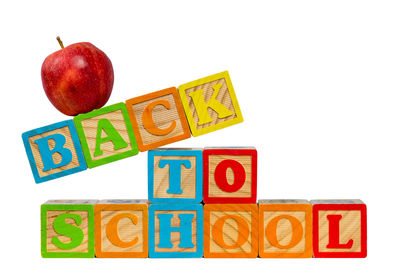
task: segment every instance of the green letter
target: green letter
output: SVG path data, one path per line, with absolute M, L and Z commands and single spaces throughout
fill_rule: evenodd
M 70 250 L 75 248 L 79 246 L 82 242 L 84 238 L 84 233 L 80 228 L 73 225 L 67 223 L 65 219 L 72 218 L 78 226 L 82 224 L 82 218 L 80 215 L 71 213 L 65 213 L 58 216 L 54 219 L 53 226 L 54 231 L 59 234 L 65 236 L 70 237 L 71 241 L 68 243 L 62 243 L 58 237 L 52 237 L 52 243 L 59 248 L 65 250 Z
M 98 122 L 97 132 L 96 137 L 96 144 L 94 154 L 94 156 L 98 156 L 103 154 L 103 152 L 100 147 L 102 143 L 104 143 L 111 140 L 114 146 L 114 150 L 118 150 L 124 148 L 128 146 L 128 142 L 127 144 L 122 137 L 108 119 L 100 119 Z M 101 137 L 102 131 L 103 129 L 108 136 L 103 138 Z

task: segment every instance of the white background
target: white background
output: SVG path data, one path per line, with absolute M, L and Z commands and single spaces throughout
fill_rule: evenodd
M 399 105 L 400 97 L 400 29 L 399 2 L 393 1 L 236 1 L 159 1 L 106 1 L 67 1 L 14 1 L 0 4 L 0 73 L 1 107 L 1 235 L 0 244 L 1 266 L 14 270 L 24 268 L 46 270 L 134 270 L 147 269 L 202 270 L 206 268 L 281 270 L 348 270 L 352 268 L 374 270 L 386 264 L 397 265 L 399 236 L 399 209 L 398 192 L 400 153 Z M 40 255 L 40 205 L 48 199 L 79 198 L 147 198 L 147 153 L 141 153 L 137 156 L 38 185 L 34 182 L 21 138 L 22 132 L 67 119 L 49 103 L 42 88 L 40 74 L 41 64 L 47 55 L 59 49 L 56 35 L 61 35 L 65 45 L 82 41 L 89 41 L 104 51 L 111 58 L 115 73 L 114 89 L 108 104 L 124 101 L 129 98 L 181 84 L 225 70 L 229 71 L 244 117 L 243 123 L 212 133 L 169 145 L 174 147 L 235 146 L 256 146 L 259 152 L 258 198 L 361 198 L 368 206 L 368 259 L 232 259 L 220 260 L 202 259 L 188 260 L 116 259 L 42 259 Z

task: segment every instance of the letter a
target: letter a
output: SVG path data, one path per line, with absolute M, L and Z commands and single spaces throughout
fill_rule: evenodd
M 118 150 L 124 148 L 128 146 L 128 144 L 122 137 L 108 119 L 100 119 L 98 122 L 97 132 L 96 137 L 96 143 L 95 147 L 94 156 L 98 156 L 103 154 L 103 150 L 101 148 L 101 144 L 109 141 L 113 141 L 112 142 L 114 146 L 114 150 Z M 107 136 L 103 138 L 101 137 L 102 133 L 103 129 L 107 135 Z

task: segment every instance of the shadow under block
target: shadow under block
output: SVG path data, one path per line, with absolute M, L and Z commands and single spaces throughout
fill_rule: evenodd
M 42 257 L 47 258 L 94 258 L 94 205 L 97 200 L 49 200 L 41 206 L 41 247 Z
M 138 145 L 140 151 L 146 151 L 175 142 L 186 139 L 191 137 L 190 131 L 177 89 L 174 86 L 163 90 L 127 100 L 126 104 Z
M 86 163 L 83 155 L 81 146 L 74 124 L 72 120 L 67 120 L 43 127 L 39 128 L 23 133 L 22 137 L 25 148 L 30 164 L 33 175 L 36 183 L 40 183 L 71 174 L 82 171 L 87 169 Z
M 201 203 L 203 199 L 203 156 L 201 149 L 156 149 L 148 152 L 148 198 L 151 203 Z
M 102 200 L 97 203 L 94 210 L 95 214 L 95 255 L 99 258 L 144 258 L 148 257 L 148 204 L 147 200 Z
M 363 258 L 367 256 L 367 216 L 366 205 L 360 200 L 314 200 L 310 202 L 313 204 L 313 247 L 314 257 L 319 258 Z
M 75 117 L 74 120 L 79 138 L 81 142 L 83 151 L 86 161 L 88 167 L 91 168 L 115 161 L 135 155 L 138 153 L 138 148 L 128 114 L 126 107 L 124 103 L 118 103 L 116 104 L 101 108 L 85 114 L 81 114 Z
M 200 204 L 151 204 L 149 208 L 149 258 L 201 258 L 203 255 L 203 206 Z
M 257 204 L 204 204 L 204 258 L 256 258 L 258 254 L 258 208 Z
M 178 89 L 190 128 L 191 132 L 194 136 L 199 136 L 208 133 L 242 122 L 243 118 L 240 109 L 228 72 L 226 71 L 181 85 Z
M 310 202 L 306 200 L 260 200 L 258 205 L 259 207 L 259 256 L 262 258 L 312 258 L 313 254 L 312 245 L 312 206 Z
M 203 189 L 204 203 L 256 203 L 257 197 L 257 152 L 255 148 L 207 148 L 203 150 Z

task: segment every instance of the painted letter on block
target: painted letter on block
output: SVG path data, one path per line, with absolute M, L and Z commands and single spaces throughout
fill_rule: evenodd
M 42 257 L 47 258 L 90 258 L 94 257 L 94 204 L 97 202 L 93 200 L 51 200 L 41 206 L 41 247 Z
M 118 103 L 84 114 L 79 115 L 74 118 L 74 122 L 76 126 L 79 138 L 81 142 L 83 151 L 88 167 L 91 168 L 132 156 L 138 154 L 138 149 L 132 127 L 129 118 L 126 107 L 124 103 Z
M 199 258 L 203 256 L 203 206 L 199 204 L 151 204 L 149 210 L 149 257 L 154 258 Z
M 43 127 L 26 132 L 22 136 L 25 148 L 30 164 L 33 175 L 36 183 L 39 183 L 81 171 L 86 170 L 86 164 L 76 130 L 72 120 L 68 120 Z
M 203 152 L 204 167 L 203 172 L 204 177 L 203 182 L 204 203 L 256 203 L 257 187 L 257 151 L 253 148 L 206 148 Z
M 198 136 L 242 122 L 243 118 L 239 106 L 230 78 L 228 72 L 226 71 L 179 86 L 179 92 L 189 125 L 193 136 Z
M 184 111 L 176 87 L 172 87 L 163 90 L 127 100 L 126 104 L 138 145 L 140 151 L 146 151 L 168 144 L 189 138 L 191 135 Z
M 203 167 L 202 149 L 156 149 L 148 152 L 148 194 L 150 203 L 199 203 L 202 201 Z
M 209 258 L 256 258 L 258 255 L 258 209 L 257 204 L 205 204 L 204 209 L 204 257 Z
M 361 200 L 314 200 L 310 202 L 313 204 L 313 245 L 314 257 L 323 258 L 361 258 L 367 256 L 367 221 L 366 206 Z
M 95 206 L 95 245 L 96 257 L 103 258 L 146 258 L 148 255 L 148 202 L 145 200 L 101 200 Z
M 262 258 L 311 258 L 313 254 L 312 251 L 312 207 L 310 202 L 306 200 L 259 200 L 259 256 Z

